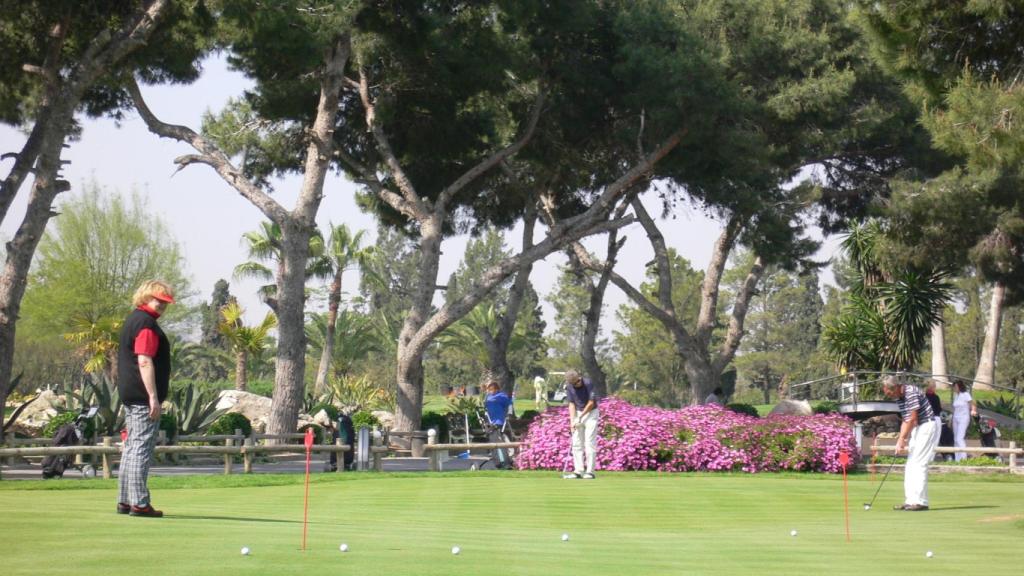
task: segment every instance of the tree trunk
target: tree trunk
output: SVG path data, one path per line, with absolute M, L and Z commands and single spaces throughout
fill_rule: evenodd
M 309 239 L 312 233 L 312 228 L 300 228 L 282 225 L 282 260 L 285 264 L 285 272 L 278 290 L 278 341 L 273 399 L 267 429 L 270 434 L 294 433 L 304 397 L 305 350 L 306 344 L 304 330 L 305 267 L 309 252 Z
M 333 353 L 337 320 L 340 304 L 342 285 L 343 268 L 339 267 L 335 272 L 328 298 L 328 311 L 326 321 L 327 322 L 325 340 L 316 376 L 314 391 L 317 395 L 322 394 L 327 385 L 327 380 Z
M 413 343 L 413 339 L 424 325 L 430 314 L 432 302 L 437 283 L 442 237 L 442 215 L 435 213 L 420 223 L 420 245 L 421 265 L 418 285 L 412 299 L 412 305 L 406 317 L 399 337 L 398 350 L 398 362 L 396 378 L 397 386 L 397 405 L 395 425 L 397 431 L 413 431 L 419 429 L 422 414 L 423 382 L 423 348 L 417 348 Z
M 48 40 L 47 54 L 41 70 L 44 82 L 35 124 L 11 171 L 0 185 L 0 221 L 5 220 L 10 206 L 29 172 L 34 172 L 35 178 L 24 218 L 13 239 L 7 246 L 6 261 L 0 279 L 0 414 L 4 414 L 7 397 L 10 393 L 17 320 L 31 262 L 49 219 L 53 216 L 52 204 L 58 194 L 70 189 L 70 185 L 60 178 L 61 154 L 68 132 L 73 126 L 74 113 L 83 95 L 101 77 L 133 51 L 143 45 L 163 18 L 168 6 L 168 0 L 156 0 L 145 7 L 120 30 L 114 30 L 116 40 L 111 40 L 111 30 L 107 29 L 97 34 L 85 51 L 86 56 L 74 66 L 67 76 L 61 74 L 61 60 L 68 20 L 55 24 Z M 4 432 L 0 425 L 0 443 Z
M 585 317 L 586 323 L 580 351 L 584 370 L 589 377 L 599 397 L 607 396 L 607 378 L 597 358 L 596 347 L 597 338 L 600 328 L 601 315 L 603 308 L 603 301 L 608 282 L 607 276 L 603 274 L 597 284 L 593 285 L 588 282 L 588 290 L 590 294 L 590 303 Z
M 689 400 L 689 405 L 699 405 L 714 389 L 720 385 L 721 372 L 715 370 L 711 363 L 704 355 L 688 353 L 677 347 L 685 362 L 684 368 L 690 384 L 691 396 Z
M 931 362 L 931 373 L 938 387 L 948 387 L 950 383 L 948 376 L 947 360 L 945 347 L 944 322 L 941 320 L 932 326 L 931 335 L 931 349 L 932 353 Z
M 1002 311 L 1006 288 L 1002 283 L 996 282 L 993 287 L 988 322 L 986 328 L 985 339 L 974 380 L 974 388 L 981 390 L 991 390 L 995 382 L 995 373 L 998 344 L 1002 315 Z
M 532 262 L 526 262 L 519 269 L 509 292 L 507 305 L 499 321 L 498 331 L 494 339 L 494 347 L 489 350 L 490 368 L 493 375 L 498 381 L 503 390 L 513 395 L 515 390 L 513 375 L 507 361 L 508 348 L 511 341 L 529 282 L 529 278 L 532 271 Z M 537 217 L 537 211 L 535 202 L 528 202 L 524 217 L 524 224 L 522 238 L 522 251 L 526 251 L 533 246 L 533 239 Z
M 244 351 L 238 351 L 236 355 L 235 389 L 239 391 L 247 391 L 247 355 Z

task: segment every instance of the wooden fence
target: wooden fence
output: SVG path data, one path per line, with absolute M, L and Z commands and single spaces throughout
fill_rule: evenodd
M 1024 470 L 1018 470 L 1018 457 L 1024 457 L 1024 449 L 1017 447 L 1016 442 L 1011 441 L 1006 448 L 972 446 L 959 448 L 955 447 L 941 446 L 936 448 L 936 454 L 952 454 L 960 452 L 973 456 L 992 454 L 1002 457 L 1006 456 L 1007 466 L 1003 467 L 986 466 L 974 468 L 997 469 L 1004 469 L 1012 473 L 1024 473 Z M 895 444 L 879 444 L 877 437 L 875 441 L 870 447 L 872 461 L 870 465 L 874 466 L 874 459 L 880 453 L 895 454 Z M 942 466 L 942 462 L 934 462 L 931 466 Z M 966 468 L 963 466 L 954 466 L 958 468 Z

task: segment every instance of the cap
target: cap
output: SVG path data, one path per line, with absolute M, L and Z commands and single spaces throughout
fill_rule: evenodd
M 158 292 L 153 294 L 153 298 L 161 301 L 167 303 L 175 303 L 174 297 L 168 294 L 162 292 Z

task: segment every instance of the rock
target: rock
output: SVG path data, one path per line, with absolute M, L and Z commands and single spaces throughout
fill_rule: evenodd
M 225 390 L 220 393 L 217 409 L 227 409 L 227 413 L 240 413 L 249 420 L 255 432 L 261 433 L 266 429 L 266 425 L 270 412 L 272 402 L 270 398 L 247 392 L 234 390 Z
M 395 416 L 392 412 L 386 411 L 382 411 L 379 410 L 370 412 L 381 422 L 381 427 L 385 429 L 393 429 L 394 427 Z
M 44 390 L 22 411 L 13 427 L 20 433 L 31 436 L 38 436 L 50 420 L 60 412 L 64 410 L 65 402 L 63 397 L 49 390 Z
M 809 402 L 805 400 L 796 400 L 786 399 L 781 401 L 771 410 L 770 415 L 780 414 L 783 415 L 800 415 L 805 416 L 813 414 L 813 410 Z

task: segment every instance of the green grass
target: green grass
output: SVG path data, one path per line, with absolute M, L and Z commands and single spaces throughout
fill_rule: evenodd
M 860 507 L 873 493 L 881 476 L 852 475 L 849 484 L 851 542 L 845 541 L 842 479 L 831 475 L 788 475 L 605 473 L 595 482 L 565 482 L 552 473 L 524 472 L 316 475 L 310 489 L 308 551 L 301 552 L 303 489 L 301 476 L 214 476 L 152 479 L 155 503 L 169 514 L 160 520 L 115 515 L 116 484 L 110 480 L 0 481 L 0 531 L 4 536 L 3 574 L 237 574 L 504 574 L 527 575 L 568 574 L 901 574 L 958 575 L 983 571 L 986 575 L 1019 574 L 1019 562 L 1013 554 L 1024 537 L 1024 484 L 1019 477 L 952 475 L 932 476 L 932 512 L 903 514 L 888 509 L 902 497 L 901 478 L 891 476 L 870 513 Z M 251 547 L 252 556 L 240 556 L 241 546 Z M 345 555 L 337 550 L 343 541 L 351 547 Z M 450 554 L 453 544 L 463 548 L 460 556 Z M 561 533 L 570 533 L 570 542 L 561 542 Z

